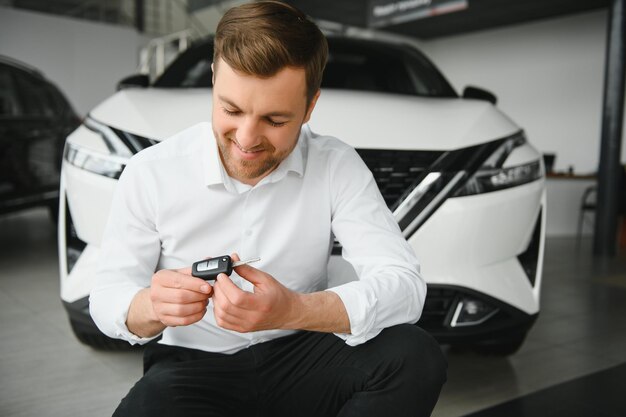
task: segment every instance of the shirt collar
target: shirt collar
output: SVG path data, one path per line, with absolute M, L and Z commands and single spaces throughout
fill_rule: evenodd
M 268 176 L 268 182 L 277 182 L 286 176 L 288 172 L 293 172 L 300 177 L 304 176 L 306 145 L 305 128 L 303 127 L 300 132 L 298 140 L 295 147 L 285 160 L 282 161 L 275 171 Z
M 220 184 L 224 184 L 224 176 L 226 173 L 222 166 L 221 158 L 220 157 L 216 139 L 214 137 L 213 131 L 210 123 L 205 123 L 206 128 L 203 130 L 202 139 L 204 143 L 203 162 L 204 181 L 207 186 Z
M 206 147 L 204 161 L 205 183 L 208 186 L 222 184 L 226 185 L 233 180 L 228 175 L 223 165 L 220 157 L 216 139 L 209 124 L 207 123 L 208 129 L 206 129 L 204 134 Z M 273 183 L 279 181 L 286 176 L 288 172 L 293 172 L 300 177 L 304 175 L 307 146 L 306 138 L 308 130 L 308 126 L 304 125 L 301 130 L 295 147 L 285 160 L 282 161 L 278 168 L 260 182 L 259 184 L 269 182 Z

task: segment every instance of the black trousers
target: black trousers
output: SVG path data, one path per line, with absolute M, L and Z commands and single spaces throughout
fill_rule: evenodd
M 359 346 L 351 347 L 332 334 L 309 332 L 303 332 L 250 347 L 232 355 L 218 354 L 191 349 L 154 344 L 146 349 L 144 360 L 144 375 L 121 402 L 114 416 L 217 416 L 222 417 L 277 416 L 361 416 L 430 416 L 446 378 L 447 364 L 438 344 L 430 335 L 414 325 L 399 325 L 385 330 L 375 338 Z

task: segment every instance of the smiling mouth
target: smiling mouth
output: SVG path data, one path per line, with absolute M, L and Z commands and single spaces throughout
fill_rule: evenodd
M 247 150 L 241 147 L 237 141 L 233 139 L 231 140 L 239 150 L 243 153 L 248 154 L 252 154 L 259 153 L 265 150 L 263 149 L 265 148 L 254 148 Z

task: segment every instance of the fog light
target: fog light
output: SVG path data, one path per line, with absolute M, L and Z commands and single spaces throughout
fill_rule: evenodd
M 458 302 L 454 314 L 450 323 L 450 327 L 457 327 L 478 325 L 483 323 L 496 314 L 500 310 L 480 300 L 467 297 L 463 297 Z

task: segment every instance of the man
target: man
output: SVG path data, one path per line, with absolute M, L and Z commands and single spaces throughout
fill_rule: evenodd
M 369 171 L 353 149 L 334 138 L 314 135 L 306 125 L 315 107 L 327 54 L 327 42 L 317 27 L 298 10 L 278 2 L 258 2 L 229 9 L 218 25 L 215 40 L 212 124 L 201 123 L 133 157 L 118 184 L 102 246 L 102 263 L 90 301 L 92 317 L 105 334 L 143 344 L 161 335 L 160 343 L 147 346 L 143 376 L 117 408 L 116 415 L 293 416 L 430 415 L 445 378 L 445 361 L 435 340 L 412 324 L 420 317 L 426 287 L 418 272 L 417 261 L 386 206 Z M 230 277 L 222 273 L 213 284 L 191 275 L 189 265 L 196 260 L 233 252 L 233 259 L 260 257 L 258 264 L 237 267 Z M 343 245 L 343 255 L 355 268 L 360 280 L 327 290 L 327 264 L 334 235 Z

